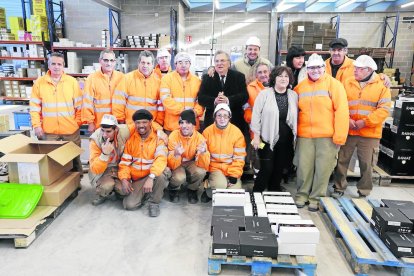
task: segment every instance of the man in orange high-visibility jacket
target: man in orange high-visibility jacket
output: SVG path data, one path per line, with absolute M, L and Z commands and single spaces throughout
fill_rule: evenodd
M 148 110 L 142 109 L 136 111 L 132 117 L 136 129 L 126 143 L 119 167 L 118 177 L 121 181 L 123 193 L 127 194 L 123 201 L 123 205 L 125 209 L 130 210 L 136 209 L 144 203 L 145 199 L 149 199 L 149 216 L 156 217 L 160 214 L 159 204 L 163 196 L 163 191 L 167 186 L 171 173 L 167 165 L 167 148 L 162 140 L 157 138 L 156 134 L 152 127 L 153 116 Z
M 189 71 L 191 64 L 191 57 L 186 53 L 180 52 L 175 57 L 176 70 L 164 76 L 161 81 L 160 93 L 163 106 L 165 110 L 164 129 L 166 132 L 170 132 L 179 128 L 178 122 L 181 112 L 188 109 L 193 109 L 196 114 L 197 120 L 197 130 L 199 127 L 199 118 L 204 114 L 204 108 L 198 104 L 197 96 L 201 82 L 200 79 Z
M 65 74 L 63 70 L 64 66 L 64 58 L 62 54 L 54 52 L 50 56 L 47 64 L 49 69 L 46 75 L 37 79 L 33 86 L 30 102 L 30 114 L 35 134 L 39 139 L 46 140 L 58 140 L 71 141 L 81 147 L 80 132 L 79 128 L 82 123 L 81 118 L 82 92 L 76 79 Z M 83 170 L 79 155 L 74 161 L 74 170 L 78 171 L 83 177 Z
M 221 103 L 216 106 L 213 115 L 214 119 L 214 123 L 208 127 L 203 131 L 203 135 L 206 139 L 211 158 L 210 162 L 208 182 L 211 189 L 221 188 L 224 189 L 241 189 L 241 178 L 245 162 L 246 150 L 246 145 L 244 137 L 239 128 L 229 122 L 232 115 L 229 105 Z M 206 191 L 204 191 L 201 198 L 201 202 L 208 202 L 212 198 L 208 196 Z
M 205 139 L 200 133 L 195 130 L 196 121 L 196 117 L 193 110 L 185 110 L 180 114 L 179 125 L 180 129 L 172 132 L 169 137 L 168 148 L 169 152 L 168 157 L 168 166 L 172 171 L 172 176 L 170 180 L 169 191 L 170 200 L 173 202 L 179 202 L 179 197 L 178 193 L 181 185 L 186 185 L 188 193 L 188 202 L 194 204 L 198 202 L 197 192 L 201 183 L 204 178 L 209 167 L 210 159 L 210 154 L 207 149 L 207 145 Z
M 126 141 L 135 130 L 135 126 L 133 124 L 127 125 L 123 124 L 119 126 L 114 115 L 104 114 L 100 122 L 100 126 L 90 137 L 90 142 L 89 147 L 90 151 L 89 164 L 89 178 L 92 186 L 96 188 L 97 197 L 91 202 L 95 206 L 102 204 L 114 191 L 119 194 L 124 195 L 121 187 L 121 183 L 118 177 L 118 164 L 123 153 Z
M 391 105 L 391 99 L 390 90 L 385 86 L 380 78 L 375 72 L 377 65 L 373 59 L 366 55 L 361 55 L 354 61 L 354 77 L 347 80 L 345 87 L 347 94 L 350 115 L 349 118 L 349 133 L 345 145 L 341 147 L 339 154 L 337 167 L 335 171 L 335 189 L 332 196 L 338 198 L 342 196 L 347 187 L 347 183 L 346 179 L 349 163 L 356 147 L 361 174 L 361 177 L 357 184 L 358 194 L 362 197 L 366 197 L 371 191 L 373 187 L 372 182 L 372 166 L 375 166 L 377 160 L 379 149 L 379 143 L 382 136 L 382 125 L 389 113 Z
M 163 76 L 172 71 L 171 68 L 170 64 L 171 60 L 171 56 L 170 52 L 166 49 L 159 49 L 157 52 L 157 64 L 154 70 L 154 73 L 160 78 L 158 79 L 162 79 Z
M 325 64 L 321 56 L 313 53 L 309 58 L 307 65 L 307 78 L 299 83 L 294 89 L 298 94 L 298 105 L 299 109 L 297 142 L 294 163 L 297 167 L 297 183 L 298 191 L 295 199 L 297 207 L 302 209 L 309 200 L 309 211 L 318 211 L 319 198 L 326 195 L 330 175 L 336 165 L 339 147 L 345 143 L 348 132 L 349 113 L 345 90 L 340 82 L 329 75 L 325 73 Z
M 124 74 L 115 70 L 114 70 L 116 62 L 115 53 L 109 49 L 105 49 L 100 53 L 99 62 L 101 66 L 101 69 L 89 75 L 85 82 L 83 103 L 82 108 L 82 121 L 88 123 L 88 132 L 93 133 L 98 128 L 104 114 L 112 114 L 112 99 L 115 88 L 124 79 Z

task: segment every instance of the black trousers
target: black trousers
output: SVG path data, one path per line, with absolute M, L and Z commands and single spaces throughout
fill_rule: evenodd
M 283 176 L 283 170 L 290 168 L 292 163 L 294 150 L 293 147 L 293 135 L 289 135 L 286 139 L 277 142 L 272 152 L 270 148 L 270 144 L 266 143 L 264 148 L 258 150 L 258 154 L 260 159 L 260 169 L 254 184 L 253 192 L 263 192 L 267 188 L 268 191 L 281 191 L 281 186 L 280 186 Z

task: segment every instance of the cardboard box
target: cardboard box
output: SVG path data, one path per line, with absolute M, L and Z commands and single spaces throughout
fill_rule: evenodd
M 319 231 L 311 220 L 304 220 L 300 219 L 298 220 L 280 219 L 276 222 L 270 221 L 272 230 L 273 234 L 274 233 L 286 243 L 318 243 L 319 239 Z
M 272 233 L 269 220 L 267 217 L 259 217 L 247 216 L 246 215 L 245 220 L 246 231 L 250 232 L 263 233 Z
M 262 194 L 258 193 L 254 193 L 253 196 L 254 202 L 258 204 L 264 204 L 264 202 Z
M 46 186 L 51 184 L 62 176 L 66 172 L 72 169 L 73 165 L 72 160 L 81 154 L 82 150 L 72 142 L 62 141 L 36 141 L 24 135 L 18 134 L 0 140 L 0 151 L 6 154 L 0 160 L 0 162 L 7 162 L 9 170 L 9 181 L 16 183 L 41 184 Z
M 400 126 L 404 126 L 402 125 L 414 127 L 414 98 L 402 97 L 399 98 L 399 99 L 395 101 L 394 111 L 393 116 L 394 120 L 393 121 L 393 125 Z
M 410 151 L 414 150 L 414 127 L 407 127 L 403 125 L 399 127 L 394 125 L 390 121 L 386 121 L 383 128 L 381 144 L 390 148 L 395 151 L 405 150 Z
M 239 238 L 240 244 L 240 255 L 245 256 L 254 256 L 269 257 L 276 258 L 278 253 L 277 241 L 274 234 L 265 233 L 243 232 L 239 232 L 240 240 Z
M 381 206 L 383 207 L 399 209 L 401 208 L 408 209 L 413 209 L 414 207 L 414 202 L 410 201 L 396 200 L 385 199 L 381 199 L 382 203 Z
M 412 222 L 413 222 L 413 226 L 414 224 L 414 209 L 405 209 L 403 208 L 398 210 L 404 215 Z
M 9 131 L 10 126 L 9 123 L 9 115 L 7 114 L 0 114 L 0 132 L 5 132 Z
M 281 196 L 292 197 L 291 193 L 289 192 L 275 192 L 269 191 L 265 191 L 261 194 L 263 194 L 263 196 Z
M 244 217 L 244 207 L 240 207 L 224 206 L 214 206 L 213 209 L 213 216 L 229 216 Z
M 214 189 L 213 192 L 212 205 L 215 206 L 237 206 L 244 207 L 245 203 L 245 190 L 243 189 Z
M 251 203 L 246 203 L 244 207 L 244 212 L 245 216 L 253 216 L 253 207 Z
M 316 250 L 317 244 L 310 244 L 290 243 L 284 243 L 280 242 L 280 239 L 278 239 L 278 254 L 290 255 L 311 256 L 315 256 L 316 254 Z
M 265 205 L 259 203 L 254 206 L 253 205 L 253 209 L 254 215 L 256 215 L 260 217 L 267 217 L 267 213 Z
M 215 226 L 230 227 L 235 227 L 241 231 L 245 230 L 245 222 L 244 217 L 238 217 L 220 216 L 214 216 L 212 217 L 211 226 L 211 235 L 213 234 L 214 228 Z
M 410 257 L 414 255 L 414 235 L 410 233 L 408 234 L 403 234 L 390 232 L 386 232 L 384 236 L 383 240 L 385 244 L 391 251 L 396 257 L 405 257 L 410 256 Z
M 283 204 L 290 205 L 295 205 L 294 199 L 292 197 L 280 196 L 264 196 L 264 201 L 266 204 L 269 203 Z
M 378 207 L 374 207 L 372 214 L 371 226 L 377 234 L 381 237 L 383 237 L 384 233 L 387 232 L 410 233 L 413 228 L 413 223 L 401 213 L 398 209 L 390 208 Z
M 48 186 L 45 186 L 42 196 L 38 204 L 40 206 L 54 206 L 59 207 L 80 185 L 80 172 L 67 172 L 60 178 Z
M 239 255 L 240 251 L 239 238 L 239 231 L 237 227 L 229 227 L 218 225 L 214 226 L 214 230 L 212 248 L 212 254 L 217 255 Z
M 286 204 L 280 204 L 268 203 L 265 205 L 267 210 L 272 209 L 284 209 L 293 211 L 298 212 L 298 209 L 296 205 Z
M 286 208 L 267 208 L 266 211 L 268 215 L 299 215 L 298 210 Z
M 412 169 L 414 166 L 414 151 L 396 151 L 392 150 L 390 145 L 385 146 L 383 142 L 379 147 L 380 151 L 378 157 L 378 165 L 388 173 L 392 175 L 411 176 L 414 175 L 414 170 Z

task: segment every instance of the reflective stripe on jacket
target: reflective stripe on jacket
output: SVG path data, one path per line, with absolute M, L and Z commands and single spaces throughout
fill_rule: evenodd
M 294 89 L 298 94 L 298 105 L 299 109 L 298 124 L 298 137 L 307 138 L 321 138 L 332 137 L 335 144 L 340 145 L 345 144 L 348 132 L 349 124 L 349 113 L 345 90 L 342 84 L 331 76 L 326 73 L 314 82 L 308 78 L 299 83 Z
M 57 85 L 53 84 L 49 70 L 46 75 L 41 77 L 34 83 L 30 101 L 30 112 L 33 128 L 41 127 L 45 133 L 52 134 L 64 134 L 62 135 L 72 134 L 77 131 L 82 123 L 81 119 L 82 93 L 78 83 L 76 79 L 64 73 Z
M 83 96 L 82 115 L 82 121 L 88 123 L 94 123 L 96 128 L 100 128 L 100 123 L 104 114 L 112 114 L 112 99 L 115 89 L 122 80 L 123 80 L 124 74 L 117 71 L 113 71 L 110 78 L 100 70 L 89 75 L 87 79 L 86 79 Z
M 160 89 L 161 100 L 165 110 L 164 129 L 171 131 L 178 129 L 179 125 L 178 123 L 181 112 L 187 109 L 193 109 L 196 114 L 197 130 L 199 127 L 199 118 L 203 115 L 204 109 L 198 102 L 197 97 L 201 82 L 198 77 L 190 73 L 187 74 L 187 78 L 184 82 L 180 75 L 176 71 L 170 72 L 162 78 Z
M 335 78 L 340 81 L 343 85 L 345 85 L 345 81 L 349 78 L 354 77 L 354 66 L 353 64 L 354 60 L 349 58 L 346 55 L 344 61 L 342 65 L 338 70 Z M 332 76 L 332 72 L 331 63 L 330 65 L 331 58 L 330 58 L 325 61 L 326 69 L 326 73 Z
M 243 168 L 245 163 L 246 149 L 246 145 L 244 137 L 241 131 L 233 124 L 230 123 L 224 130 L 217 128 L 214 123 L 204 130 L 203 135 L 206 139 L 209 152 L 211 157 L 210 160 L 209 172 L 216 171 L 221 171 L 226 176 L 231 176 L 236 178 L 240 178 L 243 172 Z
M 249 96 L 248 102 L 243 106 L 244 112 L 244 117 L 245 121 L 249 124 L 251 123 L 252 113 L 252 112 L 256 98 L 261 91 L 265 89 L 265 88 L 261 82 L 256 79 L 256 80 L 250 83 L 247 87 L 247 89 Z
M 349 135 L 356 135 L 364 137 L 377 138 L 382 138 L 382 124 L 389 115 L 389 111 L 391 107 L 391 96 L 389 88 L 385 87 L 379 75 L 375 74 L 362 89 L 360 84 L 354 77 L 347 80 L 345 87 L 347 94 L 349 108 L 350 118 L 356 121 L 361 119 L 365 121 L 365 127 L 358 130 L 349 129 Z

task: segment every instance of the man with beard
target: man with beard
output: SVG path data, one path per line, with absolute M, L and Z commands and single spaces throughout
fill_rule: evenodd
M 169 139 L 168 148 L 169 152 L 168 157 L 168 166 L 172 171 L 172 176 L 170 180 L 169 191 L 170 200 L 173 202 L 179 202 L 179 197 L 178 193 L 181 185 L 186 185 L 188 193 L 188 202 L 194 204 L 198 202 L 197 192 L 202 181 L 209 167 L 210 159 L 210 154 L 207 149 L 207 145 L 205 139 L 200 133 L 195 130 L 196 121 L 196 117 L 193 110 L 186 110 L 181 113 L 179 120 L 179 130 L 175 130 L 170 134 Z
M 157 65 L 154 70 L 154 72 L 159 78 L 160 79 L 168 73 L 172 72 L 171 71 L 171 67 L 170 64 L 171 60 L 171 56 L 170 52 L 166 49 L 159 49 L 157 53 Z
M 133 125 L 118 125 L 115 116 L 108 114 L 104 114 L 100 122 L 100 127 L 91 135 L 90 139 L 89 176 L 92 186 L 96 188 L 97 197 L 91 202 L 95 206 L 102 204 L 112 193 L 114 191 L 119 194 L 124 195 L 122 191 L 121 183 L 118 177 L 118 164 L 123 153 L 126 141 L 135 130 Z
M 119 166 L 118 176 L 121 181 L 122 187 L 122 192 L 127 195 L 123 200 L 123 205 L 126 210 L 133 210 L 142 206 L 147 199 L 149 202 L 149 217 L 155 217 L 159 216 L 160 212 L 159 204 L 163 196 L 163 191 L 167 186 L 171 173 L 167 165 L 167 149 L 163 141 L 158 138 L 152 127 L 153 116 L 148 110 L 140 109 L 133 114 L 132 119 L 135 125 L 135 130 L 125 144 L 125 148 Z
M 234 125 L 230 123 L 232 113 L 228 105 L 224 103 L 219 103 L 214 110 L 214 124 L 211 125 L 204 130 L 203 135 L 206 139 L 209 152 L 211 157 L 210 161 L 208 182 L 211 189 L 215 189 L 219 188 L 224 189 L 241 189 L 241 178 L 243 171 L 243 167 L 245 163 L 246 149 L 246 145 L 244 137 L 240 130 Z M 211 200 L 211 196 L 208 195 L 206 189 L 201 196 L 201 202 L 207 202 Z

